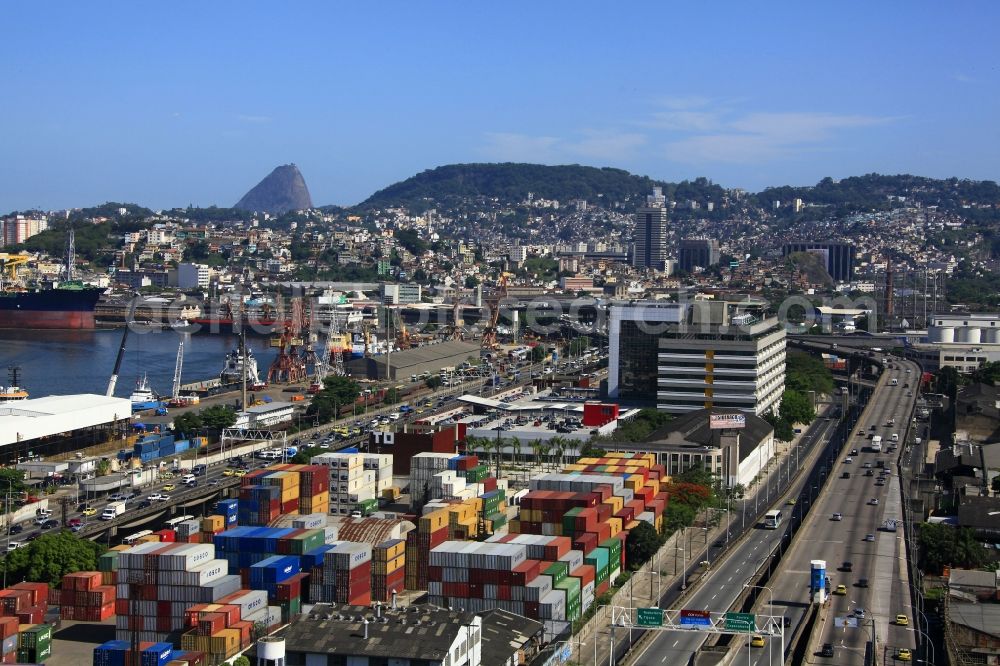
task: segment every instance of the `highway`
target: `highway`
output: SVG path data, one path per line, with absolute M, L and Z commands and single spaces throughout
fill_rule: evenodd
M 746 503 L 746 526 L 749 533 L 744 539 L 735 541 L 723 560 L 713 564 L 706 577 L 692 584 L 693 592 L 681 603 L 679 590 L 670 590 L 661 601 L 661 608 L 679 608 L 718 611 L 727 611 L 745 590 L 744 586 L 758 570 L 768 565 L 771 553 L 788 547 L 792 527 L 800 521 L 802 513 L 809 505 L 813 476 L 808 471 L 813 464 L 818 469 L 838 424 L 834 419 L 818 418 L 801 438 L 798 451 L 793 451 L 767 478 L 767 489 L 761 488 L 759 506 L 755 497 Z M 663 631 L 656 634 L 630 662 L 640 666 L 657 666 L 687 663 L 710 635 L 693 630 L 689 632 Z M 753 519 L 770 507 L 764 498 L 769 497 L 774 506 L 781 507 L 785 519 L 778 529 L 765 529 Z M 738 514 L 733 522 L 730 540 L 740 539 L 741 518 Z M 799 465 L 807 472 L 795 478 Z M 788 610 L 776 608 L 775 615 L 782 615 Z M 767 647 L 777 654 L 780 648 L 776 645 Z M 787 503 L 790 498 L 797 498 L 794 505 Z M 788 487 L 789 479 L 795 477 L 792 486 Z
M 916 364 L 895 359 L 884 373 L 882 382 L 835 462 L 827 491 L 821 493 L 810 515 L 770 583 L 776 613 L 793 616 L 793 625 L 801 620 L 809 601 L 810 560 L 825 560 L 832 591 L 844 584 L 844 594 L 830 594 L 827 608 L 815 630 L 818 634 L 812 642 L 817 650 L 825 643 L 833 645 L 834 657 L 806 656 L 812 663 L 866 664 L 867 644 L 874 626 L 879 661 L 888 655 L 890 663 L 898 648 L 914 648 L 913 628 L 894 625 L 895 615 L 905 613 L 913 624 L 903 530 L 892 532 L 879 530 L 885 519 L 903 519 L 897 464 L 910 424 L 920 372 Z M 856 615 L 860 608 L 866 613 L 858 628 L 836 628 L 834 618 Z M 871 452 L 871 435 L 880 435 L 885 442 L 882 453 Z M 880 460 L 890 472 L 885 485 L 878 485 Z M 895 433 L 900 445 L 892 454 L 885 451 Z M 750 663 L 767 664 L 767 656 L 761 653 Z M 842 520 L 834 520 L 834 513 L 841 514 Z

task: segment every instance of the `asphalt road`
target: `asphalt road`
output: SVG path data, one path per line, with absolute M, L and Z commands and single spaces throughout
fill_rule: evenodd
M 889 662 L 899 647 L 914 647 L 913 628 L 896 626 L 893 621 L 897 613 L 907 614 L 913 623 L 902 528 L 896 532 L 879 531 L 885 519 L 903 519 L 896 462 L 903 449 L 915 399 L 907 394 L 915 389 L 920 377 L 916 364 L 895 360 L 893 369 L 887 369 L 885 387 L 876 392 L 867 410 L 852 432 L 844 452 L 837 458 L 827 492 L 822 492 L 814 507 L 815 512 L 797 536 L 791 560 L 784 560 L 771 584 L 776 612 L 791 615 L 797 623 L 809 602 L 810 560 L 825 560 L 832 591 L 843 583 L 847 593 L 830 595 L 828 620 L 819 628 L 818 644 L 831 643 L 834 647 L 834 658 L 810 657 L 822 663 L 864 664 L 873 617 L 880 660 L 884 646 L 889 646 Z M 875 453 L 870 450 L 870 436 L 878 433 L 888 445 L 894 432 L 899 436 L 899 446 L 894 453 Z M 837 628 L 833 618 L 854 615 L 858 608 L 865 609 L 866 620 L 857 628 Z M 879 476 L 878 459 L 892 472 L 884 486 L 876 485 Z M 769 663 L 763 653 L 750 663 Z M 833 520 L 834 512 L 842 514 L 842 521 Z M 872 466 L 873 476 L 866 476 L 868 463 Z M 843 565 L 848 561 L 852 564 L 850 573 Z M 890 386 L 890 380 L 896 378 L 899 386 Z M 895 419 L 895 426 L 886 425 L 891 417 Z M 874 541 L 866 541 L 867 535 L 873 535 Z M 851 478 L 842 478 L 846 471 Z
M 713 565 L 706 577 L 694 584 L 695 590 L 683 603 L 683 608 L 722 612 L 728 610 L 744 591 L 744 586 L 762 566 L 767 566 L 771 552 L 789 547 L 791 522 L 800 516 L 809 503 L 809 474 L 800 475 L 789 488 L 789 479 L 795 475 L 798 465 L 820 464 L 822 450 L 837 426 L 837 421 L 821 418 L 815 422 L 800 440 L 798 450 L 791 453 L 781 465 L 768 474 L 767 486 L 747 502 L 745 519 L 738 512 L 734 518 L 730 539 L 739 538 L 743 521 L 751 533 L 745 540 L 733 546 L 733 550 L 721 562 Z M 693 630 L 689 632 L 671 631 L 659 632 L 634 659 L 634 664 L 641 666 L 657 666 L 687 663 L 710 635 Z M 754 518 L 772 506 L 782 509 L 784 519 L 779 529 L 764 529 Z M 661 607 L 676 609 L 680 592 L 672 589 L 664 598 Z M 787 614 L 787 610 L 775 606 L 774 615 Z M 766 647 L 776 653 L 780 652 L 778 645 Z M 625 636 L 625 630 L 618 629 L 619 641 Z M 786 502 L 791 498 L 797 499 L 793 506 Z

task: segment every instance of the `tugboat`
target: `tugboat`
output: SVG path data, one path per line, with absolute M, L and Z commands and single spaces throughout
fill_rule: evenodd
M 8 366 L 9 380 L 9 386 L 0 386 L 0 403 L 26 400 L 29 396 L 28 392 L 19 386 L 19 377 L 20 367 L 15 365 Z
M 239 348 L 232 350 L 227 354 L 223 368 L 220 374 L 220 379 L 223 385 L 241 384 L 243 380 L 244 355 Z M 257 362 L 250 348 L 245 346 L 246 370 L 247 387 L 252 390 L 260 390 L 266 387 L 265 383 L 261 381 L 259 376 Z
M 150 386 L 147 375 L 144 375 L 136 381 L 136 387 L 132 393 L 130 399 L 133 411 L 138 411 L 163 408 L 164 404 Z

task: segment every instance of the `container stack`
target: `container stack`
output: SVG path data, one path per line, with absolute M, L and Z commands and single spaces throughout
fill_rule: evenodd
M 139 643 L 139 662 L 141 666 L 165 666 L 175 661 L 181 662 L 177 666 L 208 666 L 204 653 L 183 652 L 175 650 L 170 642 L 156 642 L 144 641 Z M 94 648 L 93 666 L 130 666 L 133 662 L 133 655 L 130 641 L 122 639 L 109 641 Z
M 22 625 L 19 632 L 18 645 L 16 656 L 17 662 L 24 664 L 35 664 L 43 662 L 51 656 L 52 632 L 52 625 L 46 624 L 36 624 L 34 625 Z
M 298 473 L 284 471 L 262 470 L 256 478 L 257 482 L 266 486 L 277 486 L 280 490 L 280 514 L 294 514 L 298 513 L 300 490 Z
M 541 621 L 554 623 L 551 629 L 560 630 L 564 624 L 579 618 L 595 600 L 595 567 L 584 564 L 582 552 L 570 548 L 570 540 L 566 537 L 549 537 L 508 535 L 491 542 L 477 543 L 450 541 L 434 549 L 430 555 L 428 602 L 439 606 L 464 607 L 475 613 L 499 608 Z
M 240 577 L 229 573 L 228 561 L 216 557 L 213 544 L 141 544 L 119 554 L 118 567 L 117 635 L 123 639 L 130 638 L 132 632 L 138 632 L 139 640 L 156 641 L 176 640 L 180 632 L 185 629 L 185 612 L 190 605 L 198 603 L 215 603 L 219 599 L 240 589 Z
M 253 622 L 242 617 L 242 609 L 240 605 L 232 604 L 195 604 L 186 611 L 186 625 L 189 629 L 181 636 L 181 647 L 186 651 L 206 653 L 209 664 L 217 664 L 227 660 L 237 652 L 250 646 L 254 638 L 254 629 Z
M 199 538 L 193 542 L 202 543 L 212 543 L 215 535 L 225 531 L 225 517 L 217 514 L 213 514 L 203 518 L 200 522 L 200 529 Z
M 60 617 L 65 620 L 77 620 L 97 622 L 106 620 L 115 614 L 116 590 L 115 585 L 104 585 L 102 572 L 98 571 L 69 573 L 63 577 L 59 596 L 60 604 Z M 35 622 L 41 622 L 40 616 Z M 44 615 L 44 608 L 40 614 Z
M 394 591 L 400 592 L 404 589 L 405 581 L 405 541 L 401 539 L 392 539 L 379 544 L 372 549 L 371 588 L 371 595 L 372 601 L 386 602 L 390 600 Z
M 447 509 L 439 509 L 426 514 L 420 517 L 417 522 L 417 529 L 409 532 L 406 536 L 405 567 L 405 588 L 411 590 L 427 590 L 429 553 L 436 547 L 448 541 L 449 525 L 449 514 Z
M 97 567 L 102 576 L 101 585 L 115 585 L 117 581 L 116 576 L 119 555 L 121 551 L 109 550 L 104 553 L 98 558 Z
M 323 583 L 321 591 L 322 602 L 366 606 L 371 603 L 372 567 L 372 547 L 368 544 L 340 541 L 331 544 L 332 548 L 323 554 Z
M 411 457 L 410 487 L 411 503 L 414 506 L 425 503 L 428 499 L 433 499 L 433 496 L 428 496 L 432 478 L 438 473 L 449 470 L 449 462 L 456 457 L 452 454 L 428 452 L 423 452 Z
M 383 492 L 392 486 L 393 480 L 393 456 L 388 454 L 362 453 L 364 464 L 363 465 L 365 470 L 374 476 L 374 485 L 375 497 L 381 497 Z
M 196 519 L 191 519 L 177 524 L 175 529 L 178 542 L 187 543 L 201 543 L 201 521 Z
M 224 499 L 217 502 L 215 506 L 215 514 L 220 515 L 224 518 L 224 522 L 223 529 L 230 529 L 237 526 L 238 516 L 238 501 L 234 499 Z
M 256 525 L 261 526 L 269 524 L 281 514 L 281 487 L 277 485 L 262 485 L 245 485 L 241 487 L 238 514 L 238 524 L 243 525 Z
M 321 454 L 312 458 L 311 462 L 315 465 L 322 465 L 328 469 L 330 482 L 329 490 L 330 506 L 330 513 L 336 515 L 349 515 L 356 510 L 359 503 L 369 500 L 376 500 L 375 487 L 376 472 L 367 472 L 364 467 L 364 456 L 359 453 L 334 452 Z
M 0 616 L 0 662 L 5 663 L 16 663 L 18 660 L 19 622 L 17 618 L 12 616 Z

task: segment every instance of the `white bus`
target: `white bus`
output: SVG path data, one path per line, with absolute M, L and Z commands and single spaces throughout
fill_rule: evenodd
M 123 544 L 131 546 L 135 544 L 140 538 L 153 534 L 152 531 L 147 529 L 132 534 L 123 538 Z
M 764 517 L 764 527 L 767 529 L 777 529 L 780 525 L 782 521 L 782 514 L 780 510 L 769 510 Z
M 871 448 L 873 452 L 882 452 L 882 438 L 879 434 L 872 437 L 871 444 Z

